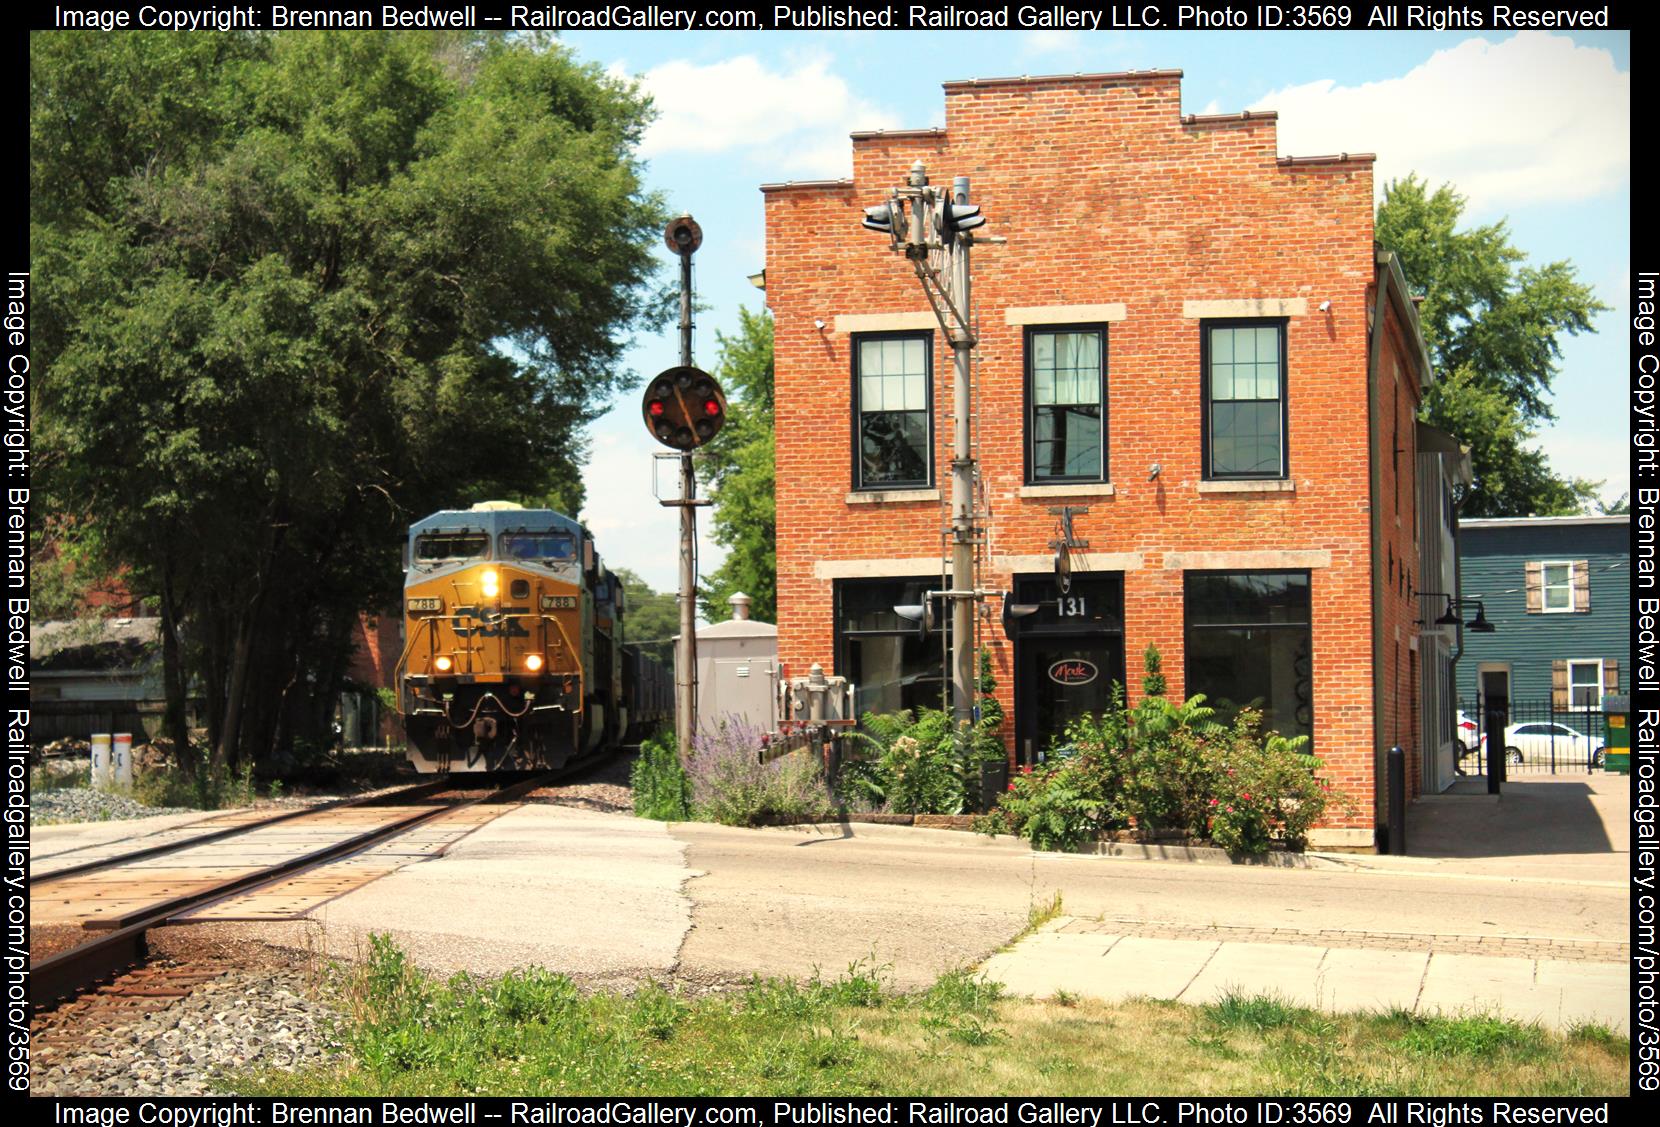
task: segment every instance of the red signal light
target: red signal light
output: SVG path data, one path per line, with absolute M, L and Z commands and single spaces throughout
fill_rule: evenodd
M 721 414 L 721 404 L 716 400 L 711 398 L 705 401 L 704 406 L 705 413 L 709 416 L 715 416 Z
M 662 400 L 654 400 L 649 405 L 649 413 L 654 417 L 661 417 L 665 411 L 665 406 Z

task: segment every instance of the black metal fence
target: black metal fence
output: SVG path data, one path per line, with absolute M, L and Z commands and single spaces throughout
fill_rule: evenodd
M 1512 778 L 1602 770 L 1606 727 L 1601 707 L 1557 708 L 1553 700 L 1509 700 L 1505 705 L 1506 717 L 1500 738 L 1506 760 L 1506 776 Z M 1488 766 L 1487 699 L 1479 696 L 1459 699 L 1457 739 L 1462 746 L 1458 762 L 1458 770 L 1465 775 L 1486 775 Z

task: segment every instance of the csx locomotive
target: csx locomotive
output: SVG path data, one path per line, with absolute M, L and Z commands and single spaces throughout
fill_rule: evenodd
M 659 723 L 672 712 L 672 687 L 663 665 L 624 643 L 625 599 L 620 580 L 605 568 L 585 527 L 560 513 L 489 501 L 465 511 L 441 511 L 414 524 L 408 533 L 405 580 L 405 644 L 397 670 L 400 704 L 412 762 L 420 772 L 503 772 L 555 768 L 609 748 Z

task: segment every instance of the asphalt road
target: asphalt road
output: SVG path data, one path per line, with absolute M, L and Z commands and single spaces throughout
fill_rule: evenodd
M 1067 915 L 1201 927 L 1239 927 L 1622 941 L 1629 935 L 1626 891 L 1604 884 L 1416 868 L 1290 869 L 1122 860 L 1087 856 L 1035 854 L 1016 845 L 950 832 L 855 826 L 852 837 L 828 827 L 750 831 L 684 823 L 670 830 L 686 847 L 686 865 L 699 874 L 687 884 L 692 925 L 679 954 L 682 974 L 697 975 L 838 973 L 860 958 L 888 964 L 900 986 L 926 983 L 943 970 L 980 961 L 1024 928 L 1030 908 L 1060 893 Z

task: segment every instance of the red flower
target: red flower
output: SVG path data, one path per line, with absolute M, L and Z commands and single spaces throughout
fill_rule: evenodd
M 1022 767 L 1022 774 L 1029 775 L 1034 771 L 1032 766 L 1028 764 Z
M 1209 801 L 1209 806 L 1213 807 L 1217 806 L 1220 802 L 1215 798 L 1211 798 Z
M 1007 786 L 1007 791 L 1012 791 L 1016 789 L 1016 784 L 1014 781 L 1010 781 Z
M 1250 801 L 1252 796 L 1247 792 L 1242 794 L 1242 799 L 1245 801 Z

